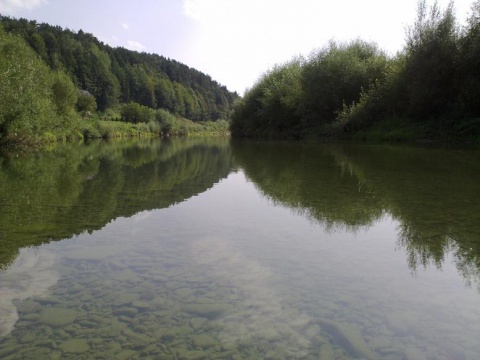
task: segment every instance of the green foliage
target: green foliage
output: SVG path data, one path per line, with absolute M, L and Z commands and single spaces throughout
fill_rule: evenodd
M 480 127 L 477 120 L 480 115 L 480 0 L 472 5 L 472 13 L 464 29 L 460 30 L 454 15 L 452 3 L 442 12 L 437 3 L 428 8 L 425 0 L 421 0 L 418 5 L 417 20 L 407 31 L 405 48 L 393 58 L 388 58 L 376 45 L 357 40 L 344 44 L 331 43 L 313 55 L 302 64 L 300 86 L 288 86 L 287 91 L 295 101 L 296 105 L 286 109 L 281 102 L 275 102 L 269 91 L 274 75 L 268 73 L 236 104 L 231 129 L 233 135 L 251 137 L 273 137 L 277 138 L 296 137 L 370 138 L 406 140 L 435 139 L 444 142 L 477 142 L 480 137 Z M 278 125 L 281 121 L 287 126 L 278 131 Z M 284 114 L 290 121 L 281 120 Z
M 9 33 L 19 34 L 51 69 L 65 71 L 71 78 L 77 87 L 86 90 L 94 96 L 99 110 L 103 112 L 119 103 L 135 102 L 154 109 L 161 108 L 194 121 L 228 119 L 234 102 L 238 95 L 229 91 L 206 75 L 179 62 L 154 54 L 139 53 L 122 48 L 112 48 L 102 43 L 92 35 L 81 31 L 77 33 L 57 27 L 22 19 L 18 20 L 0 16 L 0 22 Z
M 57 72 L 52 73 L 52 94 L 54 103 L 56 107 L 57 113 L 62 116 L 72 116 L 72 110 L 74 109 L 77 102 L 77 91 L 74 85 L 66 74 L 62 72 Z
M 79 91 L 78 93 L 76 107 L 77 110 L 84 118 L 90 115 L 97 110 L 97 105 L 94 96 L 89 93 L 90 92 L 84 91 Z
M 155 114 L 155 118 L 159 125 L 162 133 L 165 134 L 170 134 L 174 128 L 175 124 L 177 121 L 174 115 L 167 111 L 163 109 L 158 109 Z
M 145 123 L 153 120 L 154 116 L 154 111 L 147 107 L 134 102 L 129 102 L 131 103 L 126 104 L 121 107 L 121 120 L 126 122 L 137 123 L 143 122 Z
M 471 121 L 480 115 L 480 108 L 477 101 L 480 78 L 479 66 L 480 62 L 480 53 L 478 44 L 478 16 L 475 16 L 475 10 L 479 10 L 478 1 L 473 7 L 473 13 L 464 32 L 459 32 L 453 13 L 453 7 L 451 3 L 443 13 L 436 3 L 429 10 L 423 0 L 419 4 L 417 19 L 414 25 L 408 29 L 406 49 L 390 63 L 385 80 L 368 89 L 362 95 L 359 102 L 349 107 L 344 107 L 337 120 L 338 127 L 350 132 L 360 131 L 372 134 L 383 128 L 384 134 L 380 138 L 387 138 L 389 133 L 402 133 L 402 129 L 408 129 L 409 134 L 415 132 L 416 136 L 407 135 L 408 138 L 434 138 L 442 141 L 467 142 L 474 142 L 480 133 L 480 128 L 477 121 Z M 391 118 L 403 119 L 403 123 L 396 122 L 392 129 L 392 122 L 387 120 Z M 372 131 L 367 129 L 372 126 Z
M 303 59 L 296 59 L 288 63 L 276 67 L 262 77 L 252 89 L 248 91 L 244 98 L 237 103 L 232 119 L 231 131 L 233 136 L 261 137 L 276 138 L 291 137 L 296 135 L 296 128 L 299 123 L 298 109 L 301 96 L 301 75 Z
M 95 119 L 85 119 L 81 124 L 79 131 L 82 135 L 83 138 L 91 139 L 104 138 L 102 139 L 123 138 L 148 137 L 158 136 L 160 129 L 159 125 L 154 121 L 147 123 L 139 123 L 139 124 L 116 121 L 101 120 Z
M 272 138 L 296 138 L 305 137 L 315 126 L 328 124 L 335 119 L 343 104 L 350 104 L 359 99 L 361 90 L 385 78 L 385 73 L 388 61 L 385 54 L 378 49 L 376 45 L 357 40 L 347 44 L 338 44 L 331 42 L 328 46 L 312 56 L 307 62 L 302 59 L 296 59 L 284 65 L 278 66 L 262 77 L 252 89 L 248 91 L 243 99 L 237 102 L 232 120 L 231 135 L 238 136 Z
M 349 105 L 357 101 L 362 90 L 367 88 L 376 82 L 384 79 L 387 62 L 387 58 L 384 52 L 378 49 L 377 45 L 358 40 L 345 44 L 338 44 L 332 41 L 329 45 L 312 56 L 305 66 L 302 75 L 304 120 L 306 127 L 314 126 L 334 120 L 338 111 L 345 104 Z
M 42 138 L 43 133 L 56 129 L 56 133 L 63 136 L 71 132 L 77 119 L 74 108 L 76 100 L 76 90 L 68 76 L 62 72 L 51 72 L 47 66 L 40 60 L 32 49 L 18 36 L 6 33 L 0 28 L 0 136 L 2 142 L 8 141 L 19 142 L 29 141 Z
M 456 64 L 458 56 L 457 45 L 458 34 L 453 11 L 453 4 L 452 2 L 442 14 L 436 2 L 428 11 L 425 0 L 419 2 L 417 20 L 407 33 L 406 58 L 404 73 L 406 80 L 408 99 L 407 115 L 421 120 L 427 117 L 435 117 L 448 111 L 455 96 L 455 86 Z
M 53 109 L 50 100 L 51 96 L 48 78 L 48 68 L 35 56 L 33 51 L 19 37 L 7 34 L 0 29 L 0 105 L 0 133 L 2 137 L 19 132 L 30 135 L 41 129 L 53 114 Z M 38 118 L 36 123 L 31 121 L 32 116 Z
M 468 20 L 467 25 L 460 40 L 459 72 L 457 77 L 460 87 L 459 91 L 458 108 L 468 116 L 475 117 L 480 116 L 480 85 L 480 1 L 477 1 L 472 4 L 471 14 Z M 480 133 L 480 127 L 477 127 L 477 133 Z

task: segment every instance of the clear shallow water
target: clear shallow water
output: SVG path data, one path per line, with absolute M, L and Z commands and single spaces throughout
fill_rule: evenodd
M 10 359 L 319 359 L 477 359 L 480 355 L 480 299 L 478 290 L 480 226 L 478 153 L 383 147 L 269 143 L 229 143 L 223 140 L 196 139 L 164 142 L 100 145 L 61 149 L 51 153 L 6 158 L 2 163 L 2 211 L 1 230 L 3 270 L 0 274 L 0 358 Z

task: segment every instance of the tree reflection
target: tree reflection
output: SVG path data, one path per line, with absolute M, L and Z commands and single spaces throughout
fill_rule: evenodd
M 141 211 L 168 207 L 206 190 L 228 174 L 233 166 L 227 139 L 199 139 L 174 139 L 107 143 L 98 142 L 87 145 L 70 145 L 58 146 L 48 151 L 37 151 L 33 154 L 11 154 L 0 158 L 0 267 L 6 267 L 17 257 L 20 247 L 35 246 L 49 241 L 67 238 L 85 231 L 91 232 L 101 228 L 113 219 L 121 216 L 128 217 Z
M 480 157 L 476 152 L 384 146 L 332 145 L 257 142 L 253 143 L 234 143 L 234 156 L 238 164 L 266 197 L 278 204 L 289 207 L 332 230 L 343 228 L 355 231 L 362 227 L 367 227 L 387 213 L 399 222 L 397 246 L 405 250 L 409 267 L 414 272 L 420 267 L 434 266 L 441 267 L 447 255 L 451 254 L 459 271 L 468 283 L 480 279 Z

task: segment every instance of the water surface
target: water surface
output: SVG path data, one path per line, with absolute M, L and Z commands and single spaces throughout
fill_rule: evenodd
M 480 158 L 477 152 L 378 146 L 326 145 L 299 143 L 231 143 L 226 139 L 174 139 L 141 142 L 60 146 L 49 151 L 7 156 L 0 159 L 0 359 L 399 359 L 479 359 L 480 324 L 479 268 L 480 264 Z

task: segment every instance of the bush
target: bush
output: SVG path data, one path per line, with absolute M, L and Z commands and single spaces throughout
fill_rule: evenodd
M 77 110 L 82 116 L 84 118 L 96 111 L 97 107 L 97 105 L 94 96 L 87 91 L 81 90 L 79 90 L 78 93 L 76 107 Z
M 382 81 L 385 77 L 385 72 L 388 61 L 386 54 L 374 44 L 365 42 L 361 40 L 356 40 L 349 43 L 339 44 L 332 42 L 311 57 L 304 67 L 302 75 L 303 101 L 302 105 L 303 111 L 304 126 L 308 127 L 331 122 L 344 105 L 350 105 L 359 100 L 362 89 L 366 89 L 377 81 Z
M 34 52 L 20 37 L 7 34 L 0 28 L 0 81 L 0 137 L 5 141 L 17 142 L 22 138 L 22 142 L 29 141 L 49 141 L 53 138 L 64 138 L 74 133 L 79 120 L 75 110 L 75 105 L 77 97 L 75 86 L 69 77 L 61 71 L 53 72 L 40 60 Z
M 168 134 L 172 133 L 172 131 L 176 126 L 177 120 L 175 116 L 166 110 L 162 109 L 158 109 L 155 113 L 155 119 L 159 125 L 160 129 L 163 134 Z
M 147 107 L 139 104 L 135 102 L 130 102 L 122 106 L 120 111 L 121 115 L 121 120 L 126 122 L 135 123 L 141 123 L 139 122 L 147 123 L 155 118 L 155 114 L 154 110 Z
M 299 114 L 298 110 L 301 97 L 301 75 L 303 59 L 294 59 L 293 61 L 276 67 L 267 73 L 256 83 L 252 89 L 248 91 L 243 99 L 237 102 L 232 118 L 232 123 L 230 129 L 233 136 L 260 137 L 270 137 L 274 138 L 291 137 L 295 136 L 295 130 L 298 126 L 299 122 Z

